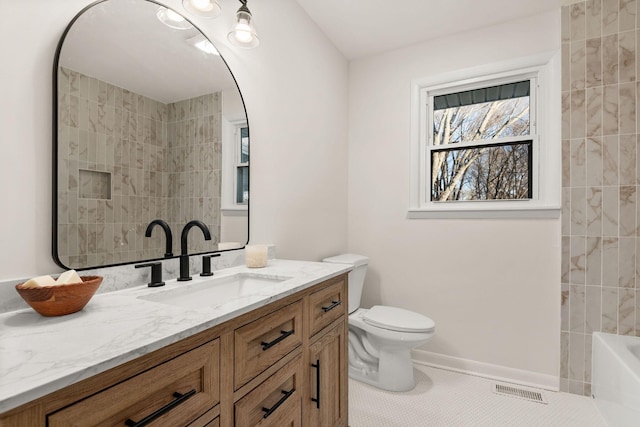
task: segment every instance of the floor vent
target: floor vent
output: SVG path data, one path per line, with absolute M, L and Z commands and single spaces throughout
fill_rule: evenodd
M 547 404 L 547 402 L 543 395 L 540 391 L 507 385 L 502 384 L 492 383 L 492 389 L 493 393 L 515 397 L 539 403 Z

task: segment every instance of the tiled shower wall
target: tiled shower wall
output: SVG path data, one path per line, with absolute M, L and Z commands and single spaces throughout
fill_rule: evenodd
M 174 254 L 180 254 L 180 232 L 187 221 L 198 218 L 206 223 L 212 234 L 211 248 L 218 242 L 220 233 L 220 125 L 221 101 L 218 93 L 186 100 L 168 105 L 71 70 L 62 68 L 58 74 L 59 112 L 58 237 L 58 254 L 63 263 L 74 268 L 127 262 L 162 257 L 165 252 L 164 236 L 161 229 L 154 229 L 151 239 L 144 236 L 147 225 L 155 218 L 164 219 L 172 226 Z M 202 238 L 195 231 L 190 234 L 190 252 L 206 250 Z
M 587 0 L 562 7 L 562 143 L 563 171 L 562 252 L 561 390 L 577 394 L 591 395 L 591 355 L 592 333 L 597 331 L 640 336 L 640 285 L 640 249 L 638 245 L 640 234 L 640 210 L 638 206 L 638 188 L 640 184 L 637 123 L 640 65 L 637 55 L 640 45 L 638 2 L 634 0 Z

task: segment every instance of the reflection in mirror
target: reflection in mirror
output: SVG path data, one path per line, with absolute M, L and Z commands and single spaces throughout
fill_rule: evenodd
M 203 221 L 211 231 L 212 241 L 205 241 L 201 233 L 189 233 L 189 254 L 240 248 L 248 241 L 248 126 L 243 102 L 234 79 L 226 65 L 206 38 L 187 21 L 181 30 L 164 25 L 157 17 L 168 14 L 162 6 L 146 0 L 105 0 L 83 10 L 69 26 L 60 43 L 55 68 L 55 149 L 54 258 L 61 267 L 80 269 L 157 259 L 165 257 L 165 235 L 159 227 L 145 238 L 146 227 L 155 219 L 166 221 L 173 232 L 173 255 L 180 255 L 180 234 L 185 224 L 193 219 Z

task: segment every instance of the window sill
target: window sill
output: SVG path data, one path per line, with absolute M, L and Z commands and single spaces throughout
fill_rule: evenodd
M 244 206 L 242 207 L 223 207 L 221 208 L 221 212 L 223 216 L 248 216 L 248 207 Z
M 438 209 L 438 210 L 422 208 L 414 208 L 408 209 L 407 216 L 408 219 L 516 219 L 559 218 L 561 213 L 561 209 L 553 207 L 535 207 L 537 208 L 517 209 L 457 209 Z

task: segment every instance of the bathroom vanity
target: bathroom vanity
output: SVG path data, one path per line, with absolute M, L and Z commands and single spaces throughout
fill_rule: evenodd
M 57 318 L 45 318 L 28 309 L 0 315 L 4 345 L 1 350 L 0 421 L 1 426 L 144 425 L 150 420 L 153 425 L 234 426 L 347 426 L 347 266 L 273 259 L 268 267 L 258 270 L 236 267 L 217 272 L 215 278 L 225 287 L 224 280 L 252 277 L 274 281 L 270 285 L 200 307 L 189 308 L 196 300 L 184 302 L 173 295 L 209 285 L 204 278 L 197 278 L 190 284 L 169 281 L 164 289 L 141 287 L 96 296 L 82 312 Z M 163 300 L 168 295 L 172 302 Z

